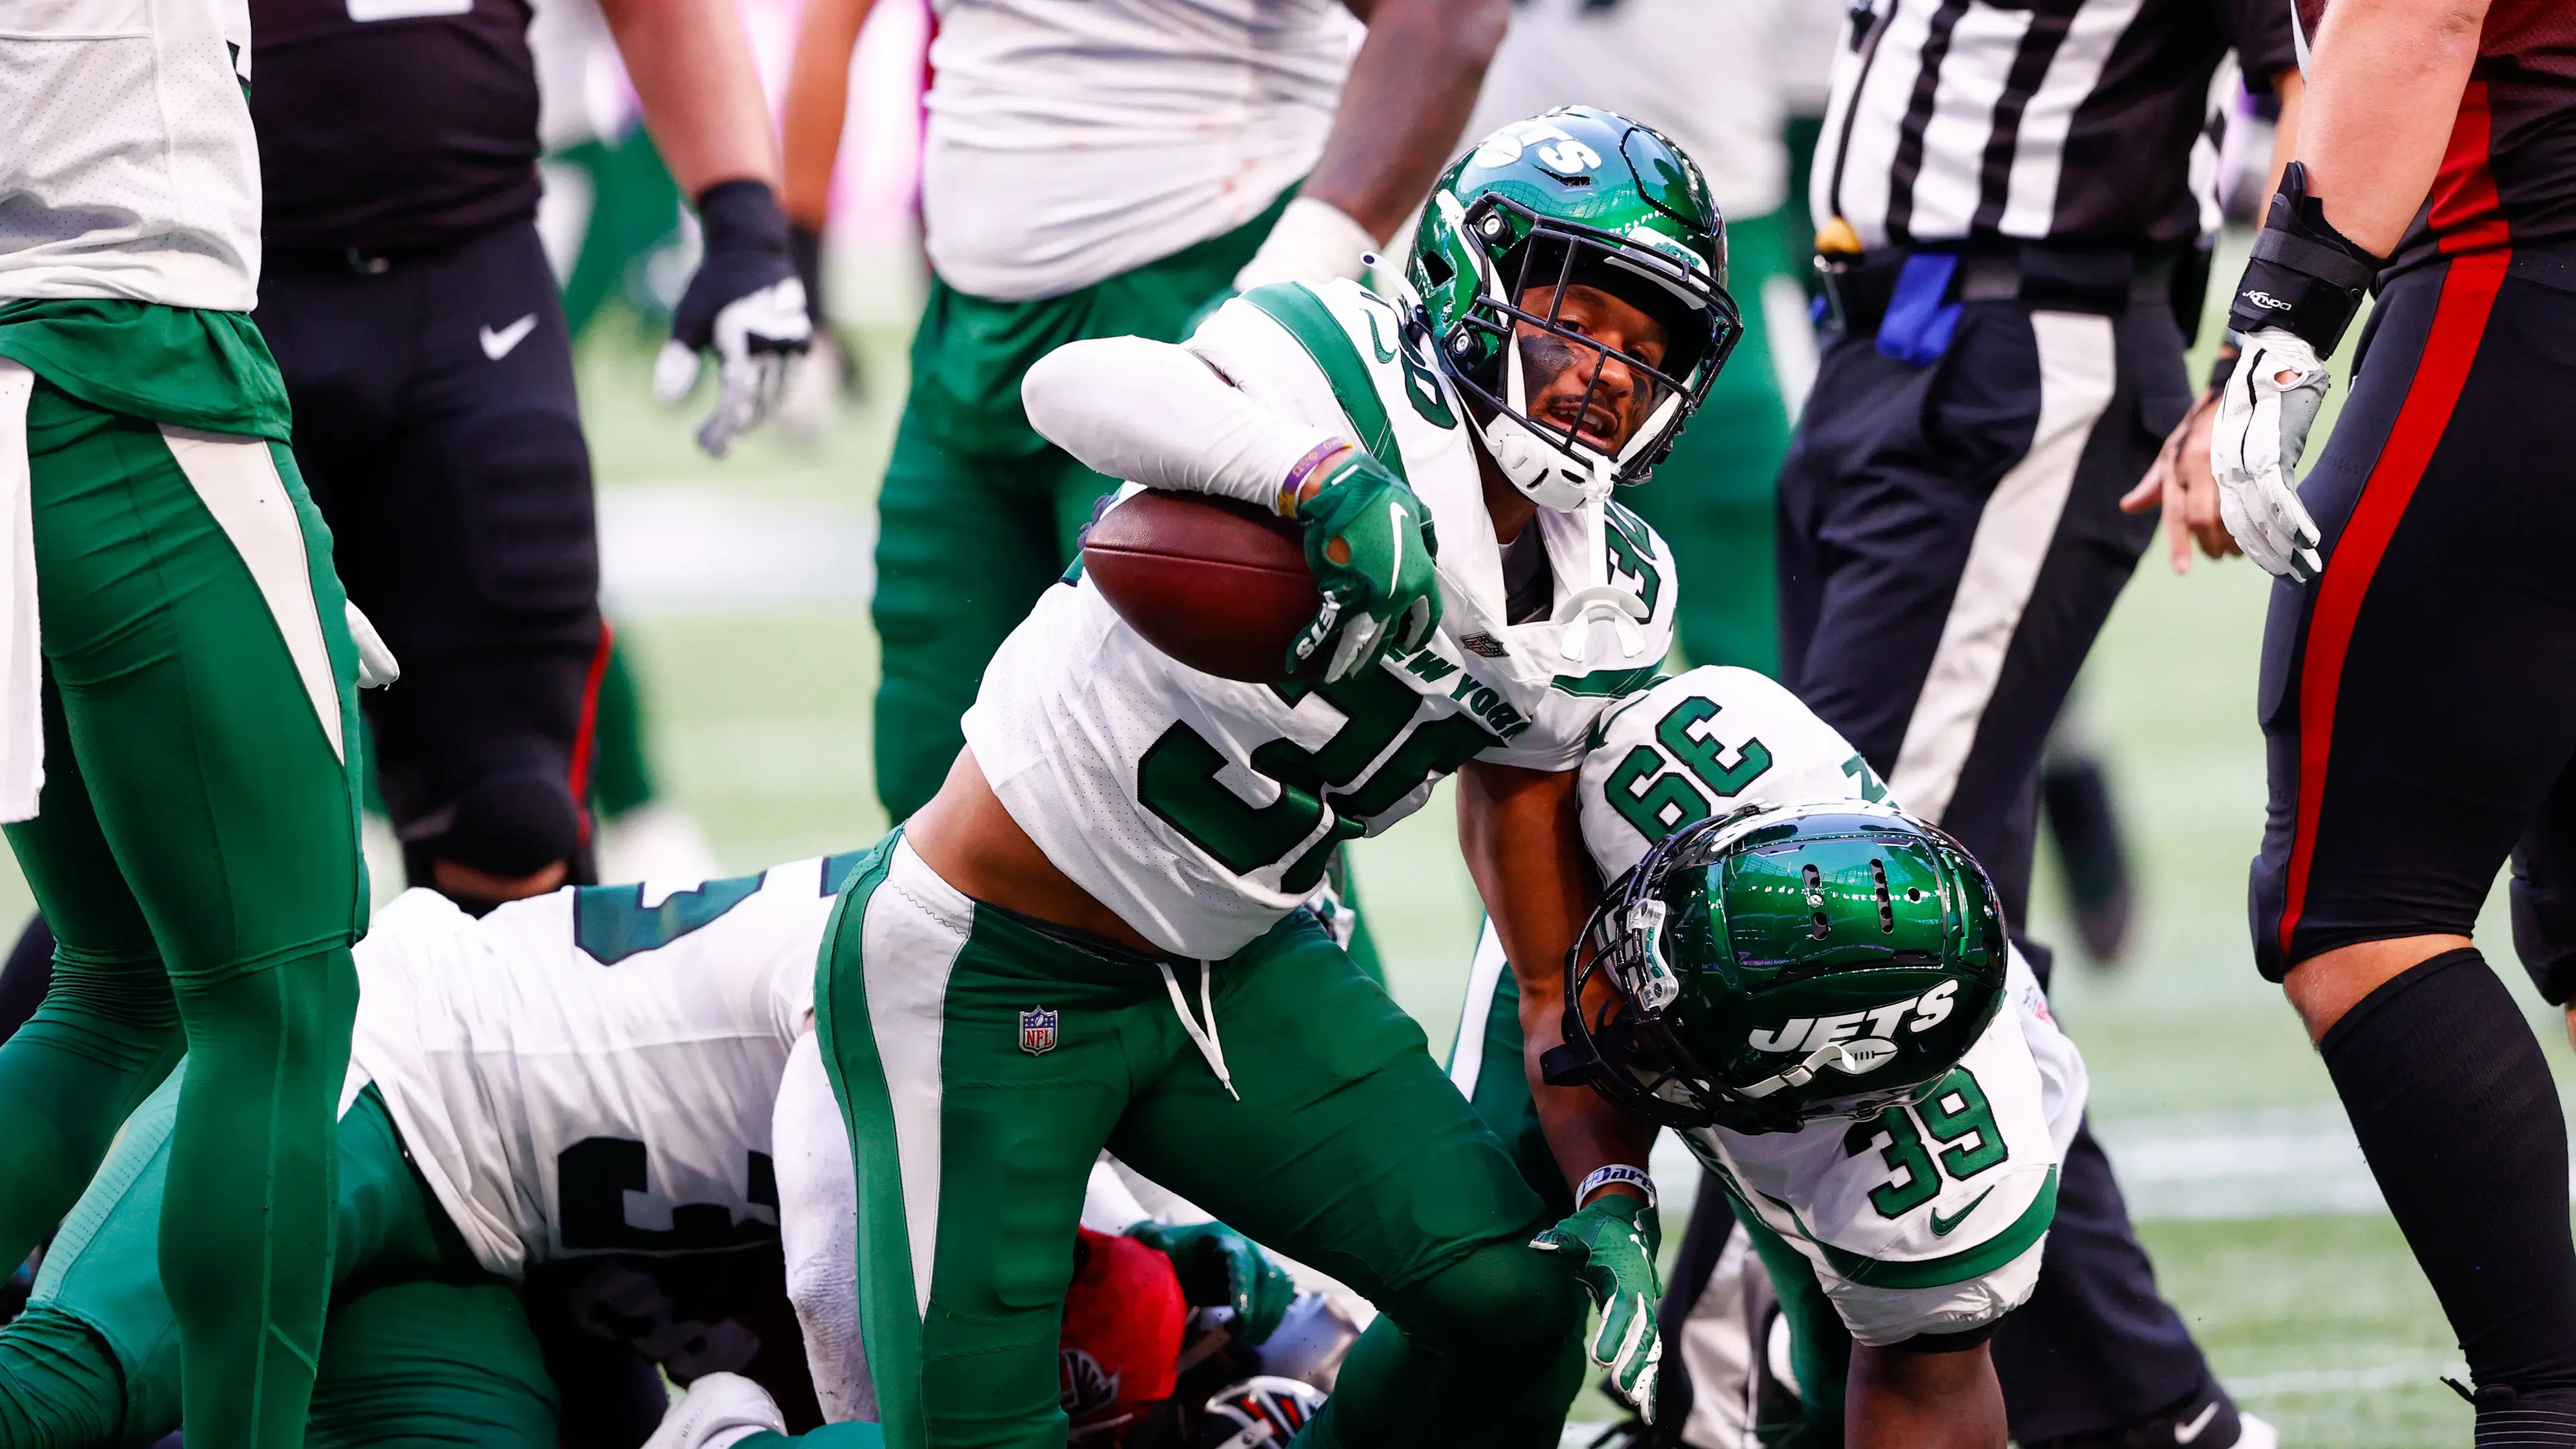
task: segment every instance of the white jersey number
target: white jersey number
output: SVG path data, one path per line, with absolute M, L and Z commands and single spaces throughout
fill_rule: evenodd
M 1844 1152 L 1854 1158 L 1874 1148 L 1896 1175 L 1867 1195 L 1881 1217 L 1894 1221 L 1933 1200 L 1942 1191 L 1941 1174 L 1957 1182 L 1967 1181 L 2009 1160 L 2009 1149 L 1986 1096 L 1971 1072 L 1960 1066 L 1917 1107 L 1891 1106 L 1874 1118 L 1856 1123 L 1845 1135 Z M 1936 1212 L 1932 1224 L 1935 1235 L 1944 1235 L 1974 1208 L 1981 1196 L 1945 1223 Z
M 1292 708 L 1311 691 L 1342 713 L 1345 723 L 1320 749 L 1310 751 L 1282 738 L 1252 750 L 1249 767 L 1279 785 L 1278 797 L 1267 805 L 1251 805 L 1218 778 L 1227 761 L 1221 752 L 1186 722 L 1174 722 L 1138 759 L 1136 795 L 1140 803 L 1233 873 L 1245 876 L 1282 862 L 1330 817 L 1329 829 L 1284 872 L 1280 889 L 1294 895 L 1316 887 L 1334 850 L 1420 788 L 1502 742 L 1468 714 L 1453 714 L 1412 727 L 1426 700 L 1383 665 L 1349 680 L 1318 686 L 1287 684 L 1271 686 Z M 1372 772 L 1366 768 L 1383 755 L 1385 762 Z

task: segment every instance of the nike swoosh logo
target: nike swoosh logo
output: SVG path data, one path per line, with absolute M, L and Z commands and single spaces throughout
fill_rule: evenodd
M 1375 312 L 1371 311 L 1363 314 L 1367 319 L 1371 336 L 1372 346 L 1377 355 L 1377 359 L 1381 364 L 1395 361 L 1397 355 L 1396 350 L 1386 344 L 1378 329 L 1378 320 Z
M 480 329 L 480 345 L 488 359 L 496 362 L 506 357 L 534 330 L 538 319 L 536 314 L 531 313 L 497 331 L 486 325 Z
M 1931 1230 L 1936 1237 L 1946 1236 L 1975 1211 L 1994 1190 L 1991 1186 L 1957 1213 L 1945 1218 L 1936 1210 L 1930 1214 Z
M 2177 1425 L 2174 1430 L 2174 1439 L 2177 1444 L 2187 1445 L 2195 1441 L 2212 1421 L 2219 1407 L 2219 1402 L 2213 1398 L 2189 1423 Z

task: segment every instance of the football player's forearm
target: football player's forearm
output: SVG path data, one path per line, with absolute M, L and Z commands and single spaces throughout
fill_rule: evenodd
M 2311 191 L 2322 201 L 2327 222 L 2357 245 L 2381 257 L 2392 252 L 2431 188 L 2451 133 L 2453 121 L 2478 51 L 2487 0 L 2337 0 L 2321 23 L 2309 58 L 2296 153 L 2308 169 Z
M 1275 510 L 1279 491 L 1303 459 L 1339 437 L 1335 432 L 1284 417 L 1223 381 L 1201 359 L 1182 347 L 1134 337 L 1083 340 L 1054 350 L 1031 367 L 1022 381 L 1023 402 L 1032 427 L 1094 472 L 1152 487 L 1227 497 Z
M 729 0 L 603 0 L 602 8 L 634 86 L 655 145 L 684 194 L 694 199 L 719 183 L 747 178 L 778 188 L 779 165 L 766 102 L 740 20 Z
M 1453 154 L 1476 101 L 1485 71 L 1509 21 L 1509 0 L 1378 0 L 1351 6 L 1368 21 L 1369 34 L 1354 61 L 1324 150 L 1301 193 L 1339 209 L 1384 246 L 1418 204 Z
M 1845 1449 L 2002 1449 L 2008 1438 L 2004 1405 L 1987 1346 L 1948 1352 L 1910 1352 L 1855 1344 L 1846 1386 Z
M 818 232 L 827 220 L 831 179 L 845 123 L 848 101 L 848 79 L 854 48 L 874 0 L 807 0 L 791 65 L 781 125 L 784 181 L 782 205 L 791 221 Z
M 1563 963 L 1595 898 L 1581 860 L 1575 808 L 1575 775 L 1471 763 L 1457 777 L 1462 849 L 1519 984 L 1525 1067 L 1545 1135 L 1569 1186 L 1578 1185 L 1598 1167 L 1614 1164 L 1644 1166 L 1655 1134 L 1653 1127 L 1619 1110 L 1588 1088 L 1553 1086 L 1544 1081 L 1539 1064 L 1545 1053 L 1562 1042 Z

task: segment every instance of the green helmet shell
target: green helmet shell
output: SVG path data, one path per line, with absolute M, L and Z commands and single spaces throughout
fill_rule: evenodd
M 1694 163 L 1662 134 L 1607 110 L 1569 106 L 1504 126 L 1455 163 L 1435 186 L 1414 238 L 1406 269 L 1442 366 L 1470 399 L 1568 457 L 1563 479 L 1528 478 L 1499 449 L 1506 473 L 1545 507 L 1573 507 L 1577 490 L 1605 495 L 1611 483 L 1641 481 L 1665 453 L 1742 334 L 1741 316 L 1725 287 L 1727 264 L 1723 219 Z M 1647 368 L 1659 394 L 1656 407 L 1616 458 L 1604 457 L 1555 427 L 1528 419 L 1510 346 L 1517 324 L 1539 328 L 1600 351 L 1596 343 L 1518 305 L 1529 288 L 1568 280 L 1604 287 L 1663 320 L 1669 345 L 1659 366 Z
M 1787 1130 L 1816 1118 L 1862 1115 L 1933 1089 L 1985 1030 L 2004 998 L 2009 945 L 2001 909 L 1983 872 L 1954 840 L 1890 807 L 1837 801 L 1734 814 L 1687 827 L 1662 842 L 1616 886 L 1588 929 L 1577 977 L 1605 977 L 1588 1010 L 1569 1009 L 1568 1040 L 1589 1039 L 1598 1062 L 1593 1083 L 1616 1101 L 1673 1126 L 1721 1125 L 1747 1131 Z

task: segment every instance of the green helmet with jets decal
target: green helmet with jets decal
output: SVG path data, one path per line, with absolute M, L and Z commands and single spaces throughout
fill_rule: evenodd
M 1724 223 L 1695 163 L 1660 133 L 1604 109 L 1569 106 L 1505 126 L 1486 138 L 1439 179 L 1424 210 L 1406 267 L 1443 368 L 1475 407 L 1481 437 L 1505 477 L 1542 507 L 1567 511 L 1606 497 L 1616 484 L 1643 481 L 1698 404 L 1742 333 L 1741 314 L 1727 289 Z M 1654 393 L 1644 421 L 1613 458 L 1579 439 L 1575 426 L 1533 419 L 1518 329 L 1533 328 L 1593 354 L 1593 387 L 1613 350 L 1558 319 L 1568 285 L 1599 287 L 1660 321 L 1669 345 L 1658 366 L 1626 352 L 1614 354 Z M 1532 288 L 1553 288 L 1544 313 L 1519 305 Z
M 1722 1126 L 1745 1132 L 1789 1131 L 1816 1119 L 1867 1115 L 1932 1091 L 1983 1032 L 2004 999 L 2009 944 L 2001 910 L 1986 874 L 1951 837 L 1890 807 L 1837 799 L 1775 808 L 1749 807 L 1675 830 L 1609 889 L 1568 959 L 1564 1045 L 1542 1062 L 1551 1082 L 1586 1082 L 1619 1106 L 1670 1127 Z

